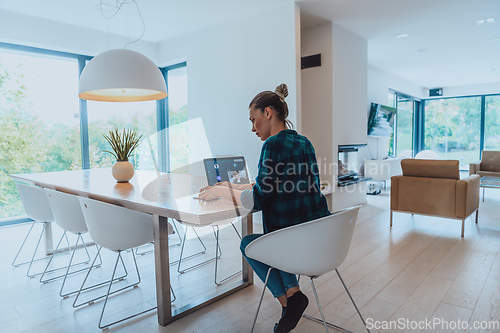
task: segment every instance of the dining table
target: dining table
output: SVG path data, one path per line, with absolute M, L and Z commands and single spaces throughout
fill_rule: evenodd
M 157 171 L 137 170 L 129 182 L 119 183 L 113 178 L 111 168 L 94 168 L 89 169 L 9 175 L 16 181 L 23 182 L 113 204 L 151 215 L 154 229 L 154 253 L 156 288 L 157 315 L 159 325 L 164 326 L 199 309 L 253 284 L 253 271 L 242 255 L 242 271 L 241 278 L 231 280 L 209 292 L 180 306 L 171 306 L 169 251 L 169 218 L 192 225 L 208 226 L 219 221 L 240 218 L 242 222 L 242 237 L 253 232 L 253 224 L 252 211 L 239 206 L 232 200 L 220 199 L 209 201 L 196 199 L 194 194 L 199 192 L 202 187 L 206 186 L 206 177 L 184 173 L 162 173 Z M 50 232 L 46 241 L 50 247 L 51 237 Z

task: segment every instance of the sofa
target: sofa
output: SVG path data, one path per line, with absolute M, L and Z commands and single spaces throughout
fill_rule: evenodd
M 391 177 L 391 204 L 390 225 L 392 229 L 393 219 L 393 212 L 402 212 L 414 214 L 427 215 L 462 220 L 462 226 L 461 237 L 464 238 L 464 229 L 465 219 L 475 212 L 475 222 L 478 223 L 479 196 L 480 176 L 472 175 L 464 179 L 460 179 L 459 166 L 459 160 L 436 160 L 414 159 L 405 159 L 401 161 L 402 175 Z

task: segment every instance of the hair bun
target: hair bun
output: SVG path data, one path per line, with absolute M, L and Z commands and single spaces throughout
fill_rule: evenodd
M 288 95 L 288 88 L 286 84 L 284 83 L 282 83 L 275 88 L 275 92 L 280 98 L 283 102 Z

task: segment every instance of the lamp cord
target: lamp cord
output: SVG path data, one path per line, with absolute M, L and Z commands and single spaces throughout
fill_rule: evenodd
M 126 48 L 130 45 L 139 41 L 144 37 L 145 31 L 145 22 L 141 11 L 137 1 L 135 0 L 115 0 L 114 6 L 108 3 L 106 5 L 114 7 L 114 11 L 112 15 L 109 16 L 105 15 L 103 8 L 104 3 L 103 0 L 100 0 L 100 10 L 102 17 L 109 20 L 115 17 L 120 11 L 123 6 L 127 4 L 134 4 L 141 22 L 142 28 L 141 34 L 135 39 L 124 44 L 124 48 Z

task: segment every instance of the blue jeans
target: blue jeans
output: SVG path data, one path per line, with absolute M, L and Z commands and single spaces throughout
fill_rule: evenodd
M 286 291 L 291 288 L 299 286 L 296 276 L 292 274 L 278 270 L 274 268 L 269 275 L 268 282 L 267 286 L 275 298 L 286 295 Z M 270 266 L 253 259 L 247 257 L 245 253 L 245 249 L 248 244 L 259 237 L 264 235 L 262 234 L 253 234 L 243 237 L 241 242 L 240 247 L 242 254 L 258 276 L 264 283 Z

